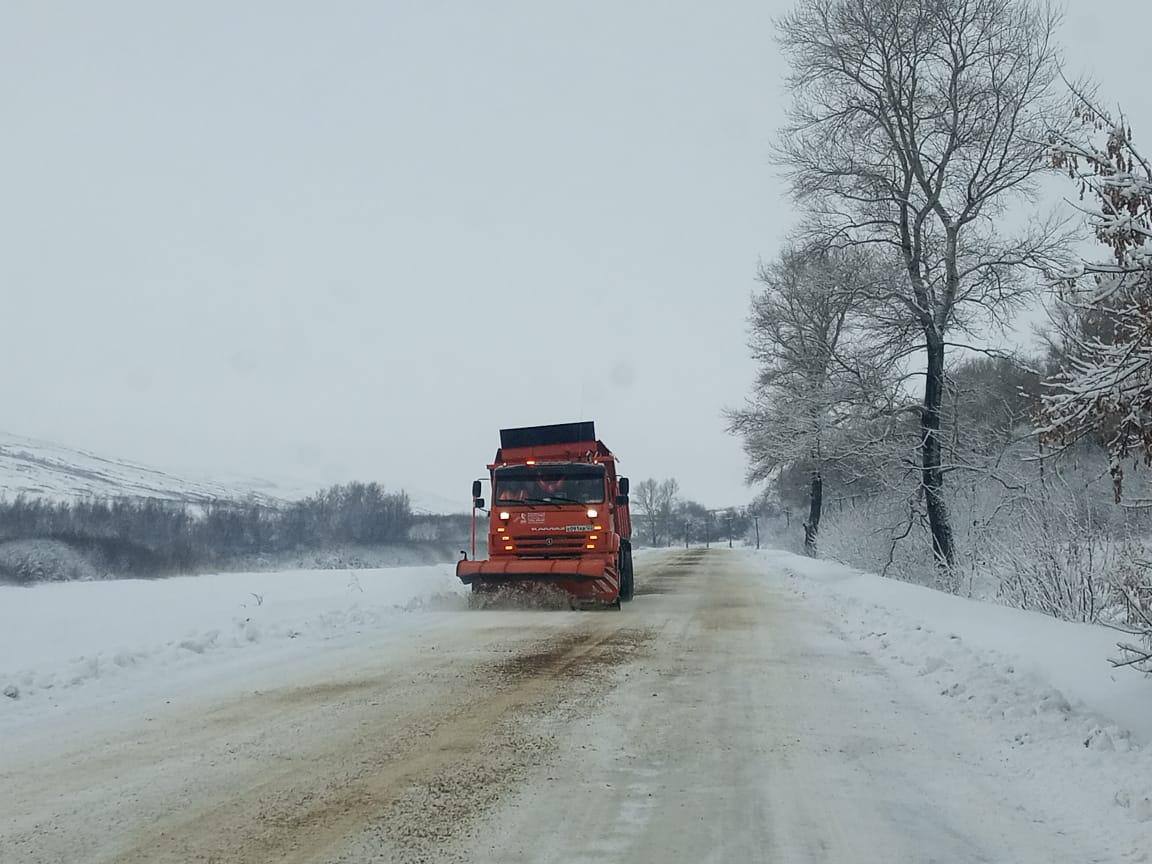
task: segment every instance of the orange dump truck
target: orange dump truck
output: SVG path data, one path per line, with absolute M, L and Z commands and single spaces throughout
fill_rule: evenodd
M 477 594 L 509 587 L 551 586 L 565 592 L 574 606 L 617 606 L 633 597 L 631 529 L 628 501 L 628 478 L 617 476 L 615 456 L 597 439 L 592 421 L 501 430 L 501 445 L 489 466 L 492 494 L 489 512 L 488 560 L 475 560 L 476 513 L 485 511 L 479 479 L 473 485 L 473 558 L 464 557 L 457 565 L 457 576 Z

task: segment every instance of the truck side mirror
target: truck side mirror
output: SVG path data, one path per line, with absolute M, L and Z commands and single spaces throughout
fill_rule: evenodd
M 481 485 L 481 481 L 478 479 L 473 482 L 472 487 L 472 497 L 477 500 L 481 495 L 482 488 Z
M 474 506 L 478 509 L 483 509 L 485 506 L 485 499 L 481 497 L 475 497 L 474 500 Z
M 620 477 L 618 481 L 618 486 L 620 495 L 627 496 L 629 493 L 629 479 L 626 477 Z
M 625 494 L 620 494 L 616 496 L 615 502 L 617 506 L 627 506 L 629 503 L 629 496 Z

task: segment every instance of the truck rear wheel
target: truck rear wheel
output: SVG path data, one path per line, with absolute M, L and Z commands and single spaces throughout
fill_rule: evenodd
M 620 553 L 620 592 L 619 599 L 624 602 L 631 601 L 634 596 L 634 581 L 631 546 L 629 541 L 622 541 Z

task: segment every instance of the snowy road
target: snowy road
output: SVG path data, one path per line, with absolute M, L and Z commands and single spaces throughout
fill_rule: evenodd
M 1013 780 L 995 749 L 942 705 L 903 683 L 840 631 L 832 619 L 747 554 L 696 549 L 644 556 L 637 564 L 638 597 L 621 612 L 443 611 L 425 613 L 417 625 L 278 659 L 277 663 L 231 665 L 227 683 L 200 682 L 193 697 L 176 691 L 10 732 L 0 752 L 0 859 L 4 862 L 556 862 L 1077 862 L 1118 860 L 1094 847 L 1090 819 L 1070 822 Z

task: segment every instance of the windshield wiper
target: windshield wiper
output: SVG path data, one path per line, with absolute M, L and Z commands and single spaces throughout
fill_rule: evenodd
M 549 503 L 544 501 L 530 498 L 528 499 L 503 500 L 499 499 L 494 503 L 500 507 L 509 507 L 524 506 L 530 509 L 535 509 L 533 506 L 534 503 Z
M 537 499 L 534 498 L 529 500 L 537 501 L 538 500 L 544 503 L 555 504 L 569 503 L 584 506 L 585 502 L 569 497 L 560 495 L 556 495 L 545 498 Z

